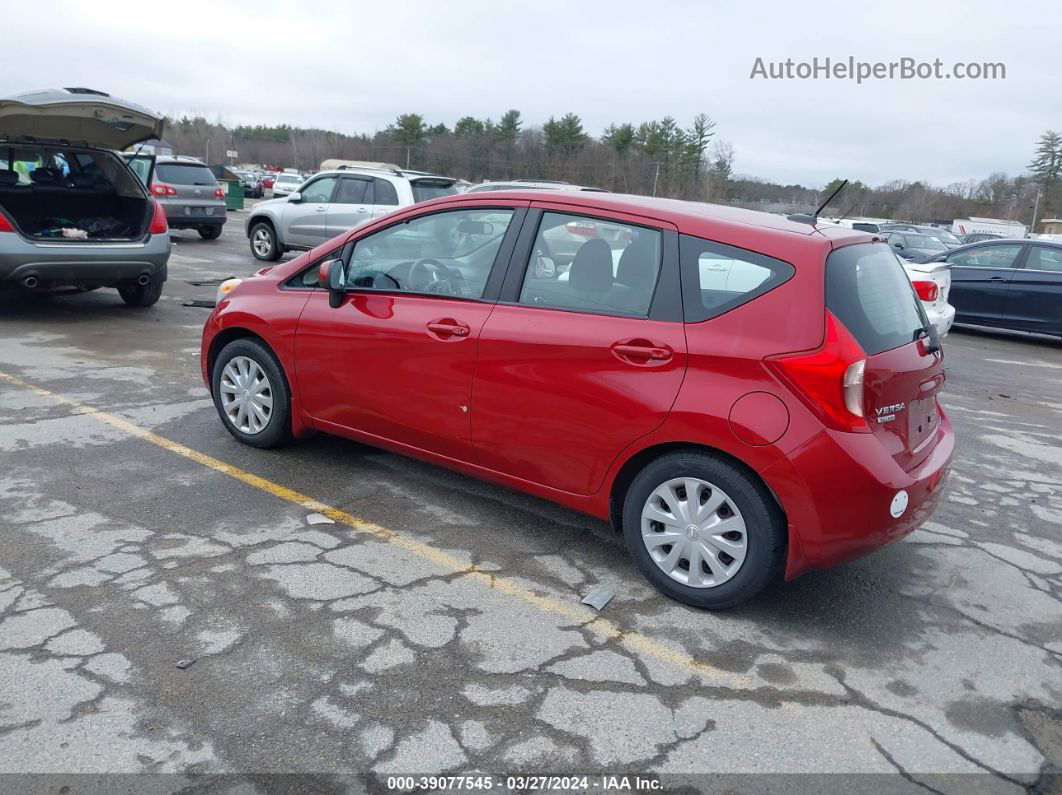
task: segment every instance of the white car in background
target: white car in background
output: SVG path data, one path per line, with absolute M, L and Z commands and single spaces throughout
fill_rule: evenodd
M 897 257 L 912 283 L 926 313 L 928 318 L 937 330 L 938 336 L 942 338 L 948 334 L 954 322 L 956 312 L 955 307 L 947 303 L 951 285 L 951 276 L 950 265 L 945 262 L 913 263 Z
M 276 175 L 273 187 L 273 198 L 287 196 L 296 191 L 306 181 L 300 174 L 284 172 Z

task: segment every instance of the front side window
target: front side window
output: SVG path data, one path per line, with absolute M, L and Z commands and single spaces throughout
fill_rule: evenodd
M 1021 250 L 1022 244 L 1014 244 L 1012 245 L 988 245 L 974 248 L 951 255 L 946 259 L 950 264 L 958 266 L 996 268 L 1012 268 Z
M 1043 246 L 1031 246 L 1025 267 L 1030 270 L 1057 272 L 1062 272 L 1062 249 L 1051 248 Z
M 653 299 L 661 264 L 661 234 L 659 230 L 587 217 L 547 212 L 543 216 L 526 271 L 519 299 L 520 303 L 542 307 L 623 316 L 646 317 Z
M 513 216 L 512 209 L 477 209 L 436 213 L 411 219 L 358 239 L 347 268 L 346 284 L 348 288 L 416 292 L 475 299 L 482 296 L 499 249 Z
M 700 322 L 720 315 L 763 294 L 787 281 L 794 273 L 793 267 L 787 263 L 743 249 L 683 234 L 680 246 L 680 258 L 682 265 L 685 314 L 688 322 Z
M 323 177 L 307 185 L 300 192 L 303 201 L 310 203 L 326 203 L 330 200 L 337 177 Z

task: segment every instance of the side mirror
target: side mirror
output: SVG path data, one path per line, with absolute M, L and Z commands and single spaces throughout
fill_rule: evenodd
M 302 201 L 302 197 L 300 191 L 295 191 L 288 196 L 288 201 L 294 203 L 298 203 Z
M 332 308 L 338 308 L 342 303 L 345 293 L 345 273 L 343 260 L 336 259 L 324 262 L 319 266 L 318 281 L 320 286 L 329 291 L 329 303 Z
M 901 250 L 905 247 L 904 246 L 903 243 L 897 242 L 893 244 L 896 249 Z

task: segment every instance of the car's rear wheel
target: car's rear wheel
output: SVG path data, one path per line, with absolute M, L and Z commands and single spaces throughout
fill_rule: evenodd
M 118 287 L 119 295 L 127 305 L 135 307 L 150 307 L 159 301 L 163 287 L 163 281 L 150 280 L 146 285 L 131 285 Z
M 213 240 L 218 238 L 222 233 L 222 225 L 206 225 L 204 226 L 200 226 L 197 230 L 202 238 L 206 240 Z
M 280 258 L 281 254 L 275 231 L 269 223 L 259 222 L 252 227 L 250 234 L 250 244 L 252 253 L 257 259 L 265 261 L 275 261 Z
M 276 447 L 289 439 L 291 431 L 290 388 L 278 361 L 270 350 L 258 340 L 244 338 L 228 343 L 219 353 L 214 363 L 212 373 L 212 387 L 213 399 L 220 418 L 227 429 L 237 440 L 249 445 L 262 448 Z
M 764 486 L 755 477 L 720 457 L 703 452 L 691 451 L 667 454 L 651 462 L 635 477 L 624 500 L 623 529 L 626 542 L 638 568 L 663 593 L 689 605 L 712 609 L 730 608 L 751 599 L 775 576 L 783 562 L 786 540 L 786 524 L 782 513 Z

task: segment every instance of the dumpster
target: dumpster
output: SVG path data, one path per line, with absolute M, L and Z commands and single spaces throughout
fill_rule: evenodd
M 244 191 L 240 181 L 237 179 L 222 179 L 218 181 L 225 189 L 226 196 L 225 197 L 226 206 L 228 210 L 240 210 L 244 209 Z

